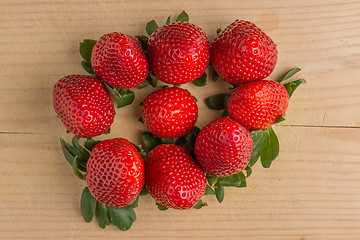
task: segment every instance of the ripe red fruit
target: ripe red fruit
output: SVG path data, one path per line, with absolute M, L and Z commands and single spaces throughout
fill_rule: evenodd
M 112 100 L 101 82 L 97 79 L 92 77 L 81 75 L 72 75 L 61 78 L 55 85 L 53 89 L 53 106 L 56 113 L 62 122 L 69 131 L 81 138 L 91 137 L 103 134 L 109 129 L 114 120 L 115 112 Z
M 116 139 L 105 140 L 95 145 L 87 164 L 87 169 L 86 180 L 89 190 L 96 200 L 107 206 L 116 207 L 124 207 L 134 202 L 143 187 L 145 179 L 144 172 L 144 162 L 134 146 L 127 140 L 123 138 L 114 138 Z
M 148 74 L 148 63 L 140 42 L 137 38 L 120 33 L 115 32 L 103 35 L 95 45 L 92 51 L 91 62 L 92 67 L 96 75 L 107 84 L 114 87 L 125 89 L 136 87 L 142 83 L 146 78 Z
M 228 110 L 230 117 L 231 117 L 250 130 L 265 129 L 269 128 L 273 124 L 277 122 L 286 111 L 289 103 L 289 96 L 284 86 L 277 82 L 265 80 L 261 80 L 241 85 L 232 92 L 228 101 Z
M 152 71 L 160 80 L 166 83 L 177 85 L 186 83 L 196 79 L 204 73 L 209 62 L 210 57 L 209 42 L 206 34 L 200 27 L 188 22 L 177 22 L 173 23 L 167 24 L 155 30 L 150 37 L 147 44 L 147 49 L 149 64 Z
M 151 93 L 143 102 L 142 113 L 142 119 L 150 132 L 160 137 L 167 138 L 179 137 L 184 135 L 190 131 L 197 121 L 198 113 L 198 108 L 194 97 L 186 90 L 176 87 L 172 87 L 168 88 L 164 88 Z
M 277 61 L 277 52 L 276 45 L 269 36 L 264 33 L 261 29 L 251 22 L 240 20 L 232 23 L 217 35 L 211 44 L 211 61 L 216 71 L 220 77 L 232 84 L 240 84 L 251 81 L 264 79 L 272 73 Z
M 206 179 L 205 174 L 187 151 L 181 147 L 170 144 L 156 146 L 148 155 L 145 165 L 146 187 L 152 197 L 160 204 L 168 208 L 183 209 L 187 209 L 193 207 L 201 198 L 204 195 L 206 186 Z
M 241 171 L 248 165 L 253 149 L 253 143 L 252 138 L 248 130 L 234 120 L 226 117 L 222 117 L 211 122 L 202 129 L 197 136 L 194 148 L 196 159 L 201 167 L 208 173 L 214 176 L 221 177 L 232 175 Z

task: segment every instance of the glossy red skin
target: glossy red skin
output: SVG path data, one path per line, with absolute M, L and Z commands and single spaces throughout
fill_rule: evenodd
M 100 135 L 106 132 L 110 127 L 114 120 L 115 112 L 112 100 L 101 82 L 97 79 L 92 77 L 81 75 L 70 75 L 62 78 L 54 85 L 53 92 L 53 106 L 56 113 L 62 122 L 69 131 L 81 138 L 92 137 Z
M 150 67 L 154 74 L 162 81 L 169 84 L 177 85 L 186 83 L 196 79 L 204 73 L 209 63 L 210 56 L 209 43 L 206 33 L 200 28 L 192 23 L 184 22 L 175 22 L 160 27 L 152 33 L 147 44 L 147 53 Z
M 200 166 L 208 173 L 213 176 L 222 177 L 232 175 L 242 171 L 248 164 L 253 150 L 253 143 L 252 138 L 248 130 L 234 120 L 226 117 L 222 117 L 211 122 L 202 129 L 197 136 L 194 149 L 196 159 Z
M 143 102 L 142 113 L 142 119 L 150 132 L 160 137 L 167 138 L 179 137 L 184 135 L 190 131 L 197 121 L 198 113 L 198 108 L 194 98 L 188 91 L 177 87 L 172 87 L 168 88 L 164 88 L 151 93 Z
M 192 207 L 201 199 L 205 192 L 206 186 L 206 179 L 205 174 L 190 154 L 184 148 L 170 144 L 166 144 L 155 147 L 148 155 L 145 165 L 146 178 L 145 183 L 150 195 L 160 204 L 168 208 L 181 209 L 188 209 Z
M 92 51 L 91 61 L 92 67 L 96 75 L 107 84 L 114 87 L 125 89 L 136 87 L 142 83 L 146 78 L 148 74 L 148 68 L 149 70 L 147 59 L 138 39 L 134 37 L 120 33 L 115 32 L 103 35 L 95 45 Z
M 211 61 L 216 71 L 221 78 L 235 85 L 247 82 L 264 79 L 269 76 L 275 67 L 277 60 L 277 49 L 275 44 L 269 36 L 264 33 L 261 29 L 251 22 L 240 20 L 241 21 L 236 21 L 228 26 L 215 37 L 211 44 Z
M 133 145 L 127 140 L 123 138 L 114 138 L 116 139 L 105 140 L 95 145 L 87 164 L 87 169 L 86 180 L 89 190 L 96 200 L 107 206 L 116 207 L 124 207 L 134 202 L 142 189 L 145 179 L 145 172 L 143 160 Z
M 289 103 L 289 96 L 284 86 L 278 82 L 265 80 L 261 80 L 241 85 L 232 92 L 228 101 L 228 110 L 230 117 L 231 117 L 250 130 L 265 129 L 269 128 L 272 125 L 277 122 L 286 111 Z

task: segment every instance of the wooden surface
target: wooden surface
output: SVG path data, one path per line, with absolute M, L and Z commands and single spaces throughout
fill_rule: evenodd
M 360 239 L 360 4 L 359 0 L 294 1 L 244 1 L 104 1 L 96 0 L 50 1 L 0 0 L 0 192 L 0 239 L 284 239 L 299 240 L 322 239 Z M 183 8 L 189 13 L 191 21 L 204 29 L 212 41 L 218 26 L 223 28 L 235 19 L 244 19 L 253 21 L 272 37 L 278 46 L 279 56 L 278 64 L 270 78 L 276 78 L 292 67 L 302 67 L 298 77 L 306 79 L 308 83 L 298 89 L 292 97 L 285 121 L 275 128 L 280 141 L 280 156 L 269 169 L 263 169 L 259 163 L 253 168 L 253 174 L 248 180 L 248 187 L 241 189 L 226 189 L 224 202 L 220 204 L 211 196 L 206 196 L 205 200 L 209 206 L 200 210 L 179 211 L 175 210 L 159 212 L 150 196 L 141 197 L 137 214 L 137 221 L 129 231 L 123 232 L 112 225 L 103 230 L 95 222 L 84 223 L 79 211 L 79 198 L 85 183 L 77 179 L 63 157 L 60 148 L 59 137 L 69 138 L 52 108 L 51 93 L 54 83 L 63 76 L 76 73 L 86 73 L 81 69 L 77 45 L 85 38 L 98 39 L 102 34 L 117 31 L 133 35 L 144 34 L 144 24 L 153 18 L 162 24 L 169 15 L 176 16 Z M 139 117 L 140 109 L 138 105 L 152 89 L 148 88 L 138 93 L 134 106 L 118 110 L 111 134 L 105 137 L 125 137 L 140 144 L 140 132 L 146 129 L 135 120 Z M 200 115 L 197 125 L 201 127 L 219 116 L 218 112 L 206 109 L 202 98 L 228 90 L 224 82 L 216 82 L 202 88 L 186 86 L 199 100 Z

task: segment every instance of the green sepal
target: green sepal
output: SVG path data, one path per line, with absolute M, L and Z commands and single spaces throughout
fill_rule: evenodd
M 282 82 L 290 78 L 301 70 L 300 68 L 295 68 L 293 69 L 292 69 L 285 74 L 284 76 L 277 80 L 277 82 L 281 83 Z
M 184 9 L 179 15 L 176 20 L 176 22 L 182 21 L 185 22 L 189 22 L 189 17 L 187 13 L 186 13 Z
M 135 36 L 140 42 L 143 49 L 146 54 L 147 51 L 147 43 L 149 39 L 149 37 L 144 35 L 137 35 L 139 36 Z
M 246 185 L 246 179 L 245 175 L 241 172 L 239 172 L 239 173 L 224 177 L 219 178 L 219 182 L 220 182 L 222 186 L 237 187 L 245 187 Z
M 88 153 L 86 154 L 85 154 L 78 150 L 77 148 L 83 148 L 79 145 L 76 147 L 68 143 L 62 139 L 60 139 L 60 141 L 63 152 L 65 158 L 72 167 L 74 166 L 74 160 L 76 156 L 77 158 L 77 167 L 80 171 L 85 172 L 86 172 L 86 166 L 89 156 L 88 152 L 84 149 L 82 149 Z M 73 138 L 73 144 L 74 142 L 78 144 L 78 138 L 79 137 L 75 136 Z
M 108 207 L 110 219 L 112 223 L 120 229 L 120 230 L 125 231 L 131 228 L 132 224 L 136 221 L 136 215 L 134 210 L 132 206 L 127 206 L 125 207 Z
M 156 75 L 155 76 L 151 70 L 150 70 L 148 75 L 146 79 L 146 80 L 152 87 L 156 87 L 159 79 L 158 79 Z
M 228 99 L 230 96 L 230 94 L 216 94 L 214 95 L 209 97 L 205 100 L 207 105 L 210 109 L 217 110 L 223 110 L 227 108 L 227 103 Z
M 133 208 L 137 208 L 138 206 L 139 198 L 139 194 L 136 199 L 133 203 L 128 206 L 131 206 Z
M 196 86 L 201 87 L 206 85 L 207 75 L 205 71 L 200 77 L 190 82 Z
M 158 27 L 158 25 L 155 20 L 152 20 L 146 24 L 146 28 L 145 29 L 148 35 L 150 36 Z
M 224 117 L 228 117 L 229 115 L 228 109 L 225 109 L 222 114 L 221 116 Z
M 90 151 L 92 151 L 95 145 L 101 141 L 94 140 L 94 139 L 90 137 L 86 139 L 84 143 L 85 148 L 89 150 Z
M 214 187 L 215 185 L 218 181 L 218 177 L 213 176 L 209 174 L 206 174 L 206 177 L 208 182 L 211 187 Z
M 91 63 L 88 62 L 84 60 L 82 60 L 81 63 L 81 65 L 86 72 L 90 74 L 94 74 L 94 70 L 92 68 Z
M 212 82 L 216 82 L 218 80 L 219 76 L 220 75 L 216 72 L 214 67 L 212 67 Z
M 251 132 L 251 134 L 253 142 L 253 150 L 248 166 L 252 167 L 258 160 L 260 158 L 262 151 L 264 147 L 265 133 L 266 130 L 259 130 Z
M 78 136 L 74 136 L 72 139 L 72 143 L 75 148 L 83 155 L 83 159 L 81 159 L 86 166 L 87 163 L 88 158 L 89 160 L 90 154 L 86 149 L 81 146 L 79 142 L 79 138 Z
M 61 138 L 60 141 L 63 153 L 65 158 L 70 165 L 73 166 L 74 156 L 76 156 L 75 150 L 76 151 L 77 151 L 74 147 L 65 141 Z
M 142 189 L 139 194 L 139 195 L 143 196 L 144 195 L 150 194 L 149 193 L 147 189 L 145 183 Z
M 194 147 L 197 134 L 201 131 L 200 130 L 198 127 L 195 126 L 191 129 L 192 130 L 183 136 L 177 139 L 175 142 L 176 145 L 182 147 L 188 151 L 188 152 L 193 153 L 193 149 Z
M 162 143 L 161 138 L 160 138 L 153 134 L 149 132 L 146 132 L 142 134 L 142 138 L 145 146 L 148 152 L 149 152 L 154 148 Z
M 144 158 L 148 155 L 147 154 L 143 148 L 142 145 L 138 145 L 133 143 L 131 143 L 136 149 L 139 154 L 142 158 Z
M 208 204 L 202 200 L 200 199 L 201 200 L 192 207 L 195 209 L 200 209 L 205 206 L 208 206 Z
M 141 84 L 134 88 L 138 89 L 142 89 L 149 85 L 149 81 L 145 80 L 141 83 Z
M 221 181 L 217 181 L 215 185 L 215 194 L 216 198 L 220 204 L 223 201 L 224 197 L 224 186 L 221 186 L 223 185 L 219 182 Z
M 216 30 L 216 34 L 219 34 L 222 30 L 223 29 L 219 28 Z
M 246 178 L 250 177 L 250 176 L 252 173 L 252 168 L 249 166 L 248 165 L 245 169 L 246 173 Z
M 157 206 L 159 210 L 163 211 L 168 210 L 168 208 L 162 205 L 157 202 L 156 201 L 156 206 Z
M 293 93 L 299 85 L 306 83 L 306 80 L 304 79 L 300 79 L 298 80 L 297 80 L 284 84 L 284 86 L 288 93 L 290 99 L 290 97 L 291 97 Z
M 120 92 L 121 99 L 117 99 L 117 108 L 120 108 L 129 105 L 134 101 L 135 97 L 135 93 L 132 91 L 128 89 L 121 89 Z
M 285 115 L 282 115 L 276 122 L 276 124 L 281 122 L 285 121 Z
M 175 142 L 174 138 L 161 138 L 161 143 L 164 144 L 174 144 Z
M 107 226 L 111 224 L 111 222 L 109 214 L 108 206 L 105 205 L 99 202 L 97 202 L 96 207 L 96 213 L 95 213 L 97 217 L 99 226 L 104 229 Z
M 97 201 L 92 195 L 88 187 L 85 187 L 82 193 L 81 198 L 81 207 L 80 205 L 81 210 L 81 214 L 85 222 L 91 222 L 93 218 L 95 212 Z
M 168 16 L 167 21 L 166 19 L 166 24 L 169 24 L 171 21 L 171 16 Z
M 138 120 L 139 122 L 144 123 L 143 118 L 141 116 Z
M 88 39 L 84 39 L 83 42 L 80 43 L 79 48 L 80 54 L 83 59 L 88 63 L 89 63 L 91 67 L 91 60 L 92 50 L 97 41 L 96 40 Z
M 82 164 L 81 166 L 78 160 L 78 156 L 75 156 L 73 163 L 73 171 L 76 176 L 82 180 L 86 179 L 85 178 L 85 176 L 80 170 L 80 168 L 83 168 Z M 85 168 L 86 170 L 86 165 Z
M 266 148 L 263 151 L 261 155 L 261 162 L 263 167 L 265 168 L 269 168 L 272 162 L 276 159 L 279 154 L 279 142 L 277 136 L 272 128 L 270 127 L 267 131 L 266 137 L 264 141 L 265 141 Z
M 204 195 L 214 195 L 215 193 L 214 189 L 208 185 L 206 185 L 206 187 Z

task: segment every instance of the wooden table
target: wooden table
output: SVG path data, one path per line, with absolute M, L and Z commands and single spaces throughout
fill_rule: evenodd
M 50 1 L 0 0 L 0 214 L 0 239 L 277 239 L 309 240 L 314 239 L 360 239 L 360 2 L 356 0 L 296 1 L 161 1 L 102 1 L 96 0 Z M 303 68 L 297 78 L 305 78 L 307 83 L 299 88 L 292 97 L 285 121 L 275 127 L 280 141 L 280 156 L 269 169 L 262 168 L 260 164 L 255 165 L 247 187 L 239 189 L 227 188 L 224 202 L 220 205 L 213 196 L 205 196 L 208 206 L 199 210 L 192 209 L 187 211 L 170 210 L 162 212 L 158 210 L 150 196 L 141 197 L 137 212 L 137 221 L 129 231 L 123 232 L 112 225 L 103 230 L 94 221 L 88 224 L 83 221 L 79 209 L 80 194 L 85 184 L 74 176 L 71 168 L 64 159 L 60 148 L 59 137 L 71 140 L 53 110 L 51 90 L 55 82 L 63 76 L 71 74 L 85 74 L 80 65 L 78 50 L 79 42 L 85 38 L 98 39 L 102 34 L 115 31 L 133 35 L 145 34 L 144 25 L 153 18 L 163 25 L 168 15 L 176 16 L 184 9 L 189 13 L 191 21 L 204 29 L 212 41 L 218 27 L 224 27 L 236 19 L 245 19 L 255 22 L 276 41 L 279 52 L 278 64 L 269 79 L 275 79 L 293 67 Z M 124 137 L 141 144 L 140 133 L 146 129 L 137 119 L 140 115 L 140 109 L 138 105 L 153 88 L 149 87 L 138 94 L 133 107 L 118 109 L 111 134 L 101 138 Z M 219 81 L 201 88 L 185 85 L 199 100 L 200 115 L 197 125 L 201 127 L 221 114 L 206 108 L 203 99 L 213 94 L 228 91 L 226 83 Z

